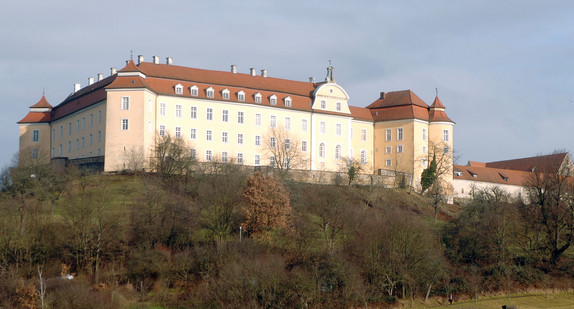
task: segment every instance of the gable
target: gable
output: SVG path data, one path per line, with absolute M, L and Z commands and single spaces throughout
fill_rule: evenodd
M 318 87 L 313 93 L 314 97 L 312 108 L 313 110 L 322 111 L 334 112 L 338 113 L 351 114 L 348 104 L 349 97 L 345 90 L 340 86 L 334 83 L 325 83 Z

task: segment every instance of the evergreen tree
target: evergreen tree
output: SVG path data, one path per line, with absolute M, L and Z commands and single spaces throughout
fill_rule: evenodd
M 437 171 L 436 155 L 433 155 L 433 159 L 430 163 L 429 167 L 423 170 L 421 177 L 422 192 L 424 193 L 426 190 L 432 186 L 436 179 L 436 169 Z

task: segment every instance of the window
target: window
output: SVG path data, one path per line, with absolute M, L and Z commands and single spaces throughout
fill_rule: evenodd
M 362 141 L 366 141 L 367 139 L 367 130 L 365 129 L 361 129 L 361 139 Z
M 190 90 L 191 96 L 198 96 L 198 87 L 194 85 L 195 86 L 190 87 Z
M 59 146 L 59 155 L 61 156 L 63 152 L 63 147 L 61 143 Z
M 195 140 L 197 137 L 197 130 L 194 128 L 193 127 L 190 131 L 190 139 L 191 139 Z
M 226 100 L 229 100 L 229 95 L 230 93 L 228 89 L 224 89 L 222 92 L 222 98 Z
M 40 134 L 39 130 L 33 130 L 32 137 L 32 141 L 35 142 L 39 142 L 39 132 Z
M 101 123 L 102 119 L 102 111 L 100 111 L 102 110 L 98 111 L 98 123 L 102 124 Z
M 228 152 L 224 152 L 226 151 L 222 152 L 221 159 L 221 160 L 223 163 L 227 163 L 228 161 Z
M 91 127 L 93 127 L 93 114 L 90 114 L 89 121 L 90 128 Z
M 275 137 L 271 137 L 270 140 L 270 148 L 275 149 L 276 147 L 276 139 Z
M 342 106 L 341 102 L 337 102 L 336 105 L 336 109 L 337 111 L 341 111 L 342 110 Z
M 276 167 L 275 166 L 276 161 L 275 163 L 275 158 L 274 156 L 270 156 L 270 160 L 269 158 L 270 164 L 268 164 L 272 167 Z
M 397 153 L 402 153 L 403 151 L 403 146 L 402 145 L 398 145 L 397 148 Z
M 427 147 L 425 146 L 422 147 L 422 152 L 425 153 L 427 153 Z
M 385 149 L 385 153 L 388 154 L 392 153 L 392 147 L 390 146 L 386 146 Z
M 366 164 L 367 162 L 367 154 L 366 150 L 361 150 L 360 156 L 360 160 L 361 164 Z
M 229 118 L 229 111 L 227 110 L 223 110 L 222 113 L 222 121 L 224 122 L 228 122 Z
M 391 129 L 387 129 L 385 130 L 386 134 L 385 136 L 386 136 L 385 140 L 387 141 L 391 141 L 392 139 L 392 131 Z
M 449 130 L 445 129 L 444 131 L 443 129 L 443 140 L 444 142 L 448 142 L 449 140 Z
M 76 124 L 76 131 L 77 133 L 80 129 L 80 121 L 81 120 L 77 119 Z
M 197 157 L 197 153 L 196 149 L 192 148 L 190 150 L 190 158 L 192 159 L 196 159 Z
M 206 119 L 209 120 L 213 120 L 213 109 L 211 108 L 207 108 L 206 113 Z
M 160 108 L 159 112 L 160 116 L 165 116 L 166 114 L 166 103 L 160 103 Z
M 151 97 L 149 100 L 148 98 L 148 112 L 150 112 L 150 114 L 153 110 L 153 105 Z
M 320 157 L 324 158 L 325 156 L 325 145 L 324 143 L 320 143 L 319 148 L 319 157 Z
M 206 89 L 206 96 L 209 98 L 213 98 L 214 96 L 214 89 L 211 87 L 210 87 Z
M 178 96 L 179 95 L 183 94 L 183 86 L 181 84 L 177 84 L 175 87 L 175 92 Z
M 290 130 L 291 128 L 291 118 L 289 117 L 285 117 L 284 122 L 284 127 L 286 130 Z
M 259 146 L 257 147 L 261 146 L 261 136 L 257 135 L 256 137 L 255 135 L 255 146 Z
M 37 159 L 39 155 L 37 154 L 39 153 L 37 148 L 33 148 L 35 149 L 32 149 L 31 154 L 31 158 L 33 159 Z
M 306 132 L 308 128 L 308 120 L 306 119 L 302 119 L 301 126 L 302 131 Z
M 427 160 L 428 159 L 424 158 L 422 160 L 422 167 L 426 168 L 427 166 Z
M 68 153 L 71 152 L 71 147 L 72 149 L 71 145 L 71 141 L 68 141 Z
M 397 141 L 403 140 L 403 128 L 397 128 Z
M 443 153 L 446 154 L 450 153 L 449 152 L 449 148 L 448 147 L 444 147 L 443 149 Z
M 72 124 L 73 123 L 69 122 L 68 127 L 68 135 L 70 136 L 72 132 Z
M 262 99 L 262 97 L 260 93 L 257 93 L 254 95 L 255 103 L 261 103 Z
M 102 142 L 101 141 L 101 131 L 98 131 L 98 143 Z
M 254 163 L 257 167 L 258 166 L 260 165 L 260 161 L 261 159 L 259 154 L 256 154 L 254 159 Z
M 292 99 L 290 97 L 286 97 L 284 103 L 285 101 L 285 106 L 287 107 L 291 107 L 292 105 Z
M 182 136 L 182 132 L 181 127 L 175 127 L 175 137 L 177 138 L 181 138 Z
M 242 133 L 239 133 L 238 136 L 238 144 L 243 144 L 243 140 L 244 138 Z
M 422 130 L 422 137 L 423 141 L 426 141 L 427 139 L 427 130 L 428 129 L 424 128 Z
M 81 139 L 81 148 L 83 149 L 85 146 L 85 139 L 83 136 Z
M 51 157 L 55 157 L 55 149 L 56 148 L 52 147 L 51 152 Z
M 385 166 L 388 167 L 392 166 L 392 160 L 390 159 L 386 159 L 385 162 Z
M 301 141 L 301 151 L 303 152 L 307 152 L 307 141 Z
M 209 162 L 210 161 L 212 161 L 212 151 L 210 150 L 206 150 L 205 159 L 205 160 Z
M 239 124 L 243 124 L 244 122 L 244 112 L 240 111 L 238 113 L 238 122 Z
M 238 93 L 237 91 L 237 97 L 239 101 L 245 101 L 245 93 L 243 91 L 239 91 Z
M 64 126 L 60 125 L 60 138 L 63 138 L 63 127 Z
M 129 129 L 129 124 L 128 119 L 121 119 L 121 129 L 124 130 L 124 131 Z
M 290 150 L 291 148 L 291 146 L 290 139 L 285 139 L 284 143 L 285 149 L 286 150 Z
M 89 138 L 89 144 L 90 146 L 93 145 L 93 135 L 94 134 L 90 133 Z
M 207 130 L 206 133 L 206 140 L 208 141 L 212 141 L 212 132 L 211 130 Z
M 341 151 L 341 145 L 336 145 L 335 150 L 335 159 L 341 159 L 342 156 Z
M 262 124 L 261 118 L 261 114 L 255 114 L 255 125 L 257 126 L 261 126 Z
M 228 133 L 226 132 L 222 132 L 222 141 L 223 143 L 227 143 L 228 141 Z
M 121 110 L 129 110 L 130 99 L 131 98 L 123 96 L 125 97 L 121 97 Z
M 272 115 L 270 118 L 270 127 L 272 128 L 276 128 L 277 124 L 276 123 L 276 116 Z
M 79 148 L 79 139 L 76 139 L 75 144 L 75 149 L 78 150 Z
M 276 95 L 272 95 L 268 98 L 270 99 L 270 104 L 272 105 L 276 105 L 277 103 L 277 99 Z
M 320 104 L 320 108 L 322 109 L 326 109 L 326 102 L 325 100 L 321 100 Z
M 164 136 L 166 135 L 165 126 L 166 125 L 160 125 L 159 128 L 159 136 Z
M 191 106 L 191 111 L 190 115 L 191 119 L 197 119 L 197 107 L 195 106 Z
M 243 157 L 243 153 L 237 153 L 237 163 L 240 164 L 244 164 Z
M 336 134 L 337 136 L 341 136 L 342 134 L 342 125 L 340 124 L 336 124 Z
M 320 124 L 320 133 L 322 134 L 326 134 L 326 123 L 323 121 L 321 121 Z
M 85 130 L 85 126 L 86 120 L 85 122 L 85 117 L 82 117 L 82 130 Z

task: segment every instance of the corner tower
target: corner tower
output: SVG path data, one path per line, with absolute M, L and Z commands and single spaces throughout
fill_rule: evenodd
M 23 119 L 18 122 L 20 128 L 19 159 L 19 163 L 20 165 L 32 163 L 45 164 L 50 163 L 50 149 L 51 145 L 50 138 L 50 124 L 49 124 L 52 108 L 52 107 L 43 95 L 42 98 L 35 104 L 29 107 L 30 111 Z

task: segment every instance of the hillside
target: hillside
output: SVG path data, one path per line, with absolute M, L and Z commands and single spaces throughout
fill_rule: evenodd
M 7 172 L 3 178 L 6 185 L 0 196 L 0 306 L 71 308 L 117 308 L 134 306 L 187 307 L 308 307 L 323 308 L 365 306 L 375 307 L 399 305 L 399 301 L 413 299 L 436 304 L 452 292 L 458 297 L 510 292 L 515 293 L 532 288 L 562 288 L 571 286 L 574 272 L 572 250 L 568 246 L 555 261 L 548 247 L 534 242 L 534 235 L 541 242 L 546 238 L 542 224 L 534 225 L 536 216 L 527 206 L 511 200 L 501 192 L 482 192 L 464 206 L 442 205 L 436 223 L 431 200 L 409 191 L 368 187 L 304 184 L 270 174 L 254 174 L 234 165 L 214 164 L 210 169 L 182 175 L 90 175 L 73 168 L 56 170 L 46 167 L 17 168 Z M 63 279 L 62 275 L 74 275 L 72 280 Z

